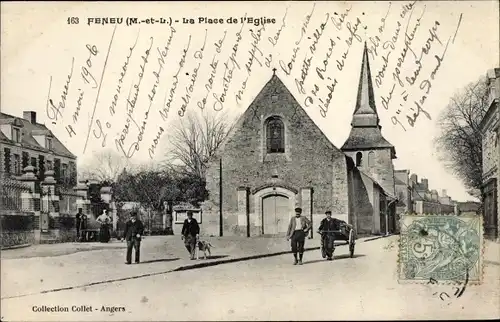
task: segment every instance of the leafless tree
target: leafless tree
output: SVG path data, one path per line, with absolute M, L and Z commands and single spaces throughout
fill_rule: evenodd
M 212 157 L 228 135 L 235 123 L 227 118 L 223 113 L 215 112 L 204 112 L 198 113 L 188 112 L 178 123 L 173 126 L 166 155 L 166 163 L 169 167 L 179 171 L 191 174 L 201 178 L 205 178 L 206 164 L 208 160 Z
M 101 182 L 107 181 L 108 182 L 115 182 L 122 171 L 130 166 L 129 160 L 118 153 L 111 149 L 107 149 L 95 154 L 94 158 L 90 160 L 87 164 L 82 165 L 81 168 L 79 177 L 83 179 L 94 180 Z
M 435 140 L 435 145 L 437 148 L 440 159 L 453 174 L 460 178 L 468 190 L 470 194 L 476 196 L 482 182 L 482 140 L 480 128 L 480 123 L 488 108 L 488 98 L 487 100 L 488 89 L 486 83 L 486 79 L 481 79 L 476 82 L 469 84 L 455 94 L 451 99 L 449 105 L 440 113 L 438 122 L 440 129 L 440 135 Z

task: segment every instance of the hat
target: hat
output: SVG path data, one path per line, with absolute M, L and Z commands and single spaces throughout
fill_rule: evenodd
M 132 212 L 131 215 L 133 217 L 137 217 L 137 212 Z
M 295 207 L 295 212 L 300 212 L 301 213 L 302 212 L 302 208 L 298 207 L 296 209 Z
M 332 212 L 330 211 L 326 211 L 325 214 L 332 214 Z

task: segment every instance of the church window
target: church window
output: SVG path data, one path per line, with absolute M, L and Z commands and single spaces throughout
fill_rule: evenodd
M 362 154 L 361 152 L 357 152 L 356 155 L 356 166 L 362 166 Z
M 368 154 L 368 166 L 372 167 L 373 165 L 374 167 L 374 152 L 372 151 L 371 150 Z
M 267 120 L 266 131 L 267 153 L 285 153 L 285 140 L 284 125 L 282 121 L 279 117 L 271 117 Z

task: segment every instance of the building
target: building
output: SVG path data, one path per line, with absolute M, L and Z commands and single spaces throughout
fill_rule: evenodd
M 478 202 L 470 201 L 467 201 L 463 202 L 457 202 L 458 208 L 460 213 L 465 214 L 465 213 L 472 214 L 481 214 L 482 210 L 482 204 Z
M 27 244 L 41 242 L 53 242 L 74 240 L 76 236 L 74 218 L 78 207 L 88 211 L 85 186 L 75 190 L 59 189 L 75 187 L 77 183 L 76 158 L 53 134 L 45 125 L 37 122 L 35 112 L 29 111 L 24 113 L 22 118 L 0 112 L 0 219 L 2 248 L 19 244 Z
M 0 171 L 4 176 L 16 177 L 22 175 L 23 169 L 30 165 L 34 167 L 35 173 L 42 182 L 45 176 L 45 171 L 53 170 L 55 180 L 59 183 L 67 183 L 70 185 L 76 185 L 76 156 L 70 152 L 52 132 L 43 124 L 38 123 L 36 117 L 36 112 L 32 111 L 25 111 L 22 118 L 6 114 L 0 112 L 0 152 L 1 156 Z
M 499 217 L 500 201 L 499 197 L 500 183 L 498 177 L 500 166 L 499 159 L 500 151 L 499 146 L 500 124 L 500 110 L 499 106 L 500 86 L 500 67 L 489 71 L 487 75 L 488 97 L 489 107 L 480 125 L 482 136 L 482 158 L 483 162 L 482 181 L 482 195 L 485 237 L 493 239 L 498 238 L 500 228 L 499 227 L 500 222 Z
M 451 214 L 457 212 L 456 206 L 456 202 L 449 197 L 446 190 L 443 190 L 440 196 L 436 189 L 430 190 L 428 178 L 423 178 L 419 182 L 417 174 L 411 174 L 410 179 L 411 199 L 413 212 L 419 214 Z
M 299 205 L 303 210 L 303 214 L 311 218 L 315 232 L 325 211 L 330 210 L 333 216 L 353 224 L 360 235 L 384 234 L 394 229 L 395 195 L 393 160 L 396 156 L 395 148 L 383 137 L 376 108 L 366 45 L 362 59 L 358 93 L 349 136 L 341 149 L 337 148 L 311 119 L 275 73 L 240 118 L 215 157 L 208 162 L 207 177 L 207 187 L 210 197 L 202 206 L 202 233 L 212 235 L 235 235 L 250 236 L 273 235 L 284 235 L 294 208 Z
M 440 194 L 435 190 L 430 190 L 429 185 L 429 180 L 423 177 L 419 182 L 417 174 L 409 175 L 410 170 L 395 170 L 395 185 L 397 198 L 396 211 L 396 231 L 399 231 L 399 219 L 403 213 L 432 214 L 461 214 L 470 213 L 477 214 L 480 210 L 482 204 L 472 201 L 459 202 L 453 199 L 447 194 L 447 190 L 442 189 Z
M 399 231 L 399 219 L 404 213 L 433 214 L 446 214 L 455 213 L 459 210 L 456 208 L 457 202 L 447 195 L 447 191 L 443 189 L 440 195 L 436 190 L 429 190 L 429 180 L 423 177 L 420 182 L 416 174 L 410 175 L 410 170 L 395 170 L 395 183 L 396 195 L 398 200 L 396 206 L 396 231 Z
M 409 179 L 409 170 L 403 169 L 405 170 L 397 170 L 394 172 L 395 178 L 395 185 L 397 201 L 396 204 L 396 213 L 395 218 L 396 228 L 396 232 L 400 232 L 400 219 L 402 214 L 409 213 L 413 213 L 412 191 Z

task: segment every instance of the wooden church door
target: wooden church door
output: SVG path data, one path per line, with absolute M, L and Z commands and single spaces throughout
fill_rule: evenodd
M 263 234 L 268 235 L 285 235 L 287 230 L 290 216 L 290 201 L 288 197 L 281 195 L 276 194 L 276 195 L 265 196 L 262 200 L 262 207 L 263 229 Z

